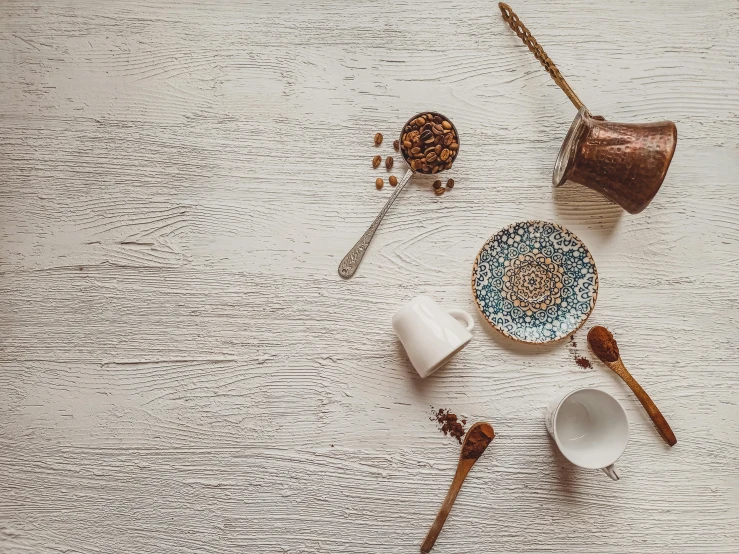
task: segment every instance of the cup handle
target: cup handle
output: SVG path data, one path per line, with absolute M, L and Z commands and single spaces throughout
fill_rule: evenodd
M 608 475 L 612 480 L 617 481 L 621 478 L 614 465 L 614 464 L 612 464 L 604 468 L 602 468 L 602 471 Z
M 446 312 L 459 320 L 463 320 L 466 324 L 466 330 L 471 331 L 474 327 L 474 322 L 471 315 L 466 312 L 462 310 L 456 309 L 451 309 Z

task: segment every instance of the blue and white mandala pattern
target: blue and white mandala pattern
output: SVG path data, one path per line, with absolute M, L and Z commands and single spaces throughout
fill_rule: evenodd
M 472 284 L 477 306 L 489 322 L 502 333 L 512 339 L 529 343 L 544 343 L 565 338 L 582 326 L 595 306 L 598 287 L 598 277 L 594 261 L 587 247 L 571 232 L 556 224 L 539 221 L 528 221 L 509 225 L 487 240 L 478 255 L 473 268 Z

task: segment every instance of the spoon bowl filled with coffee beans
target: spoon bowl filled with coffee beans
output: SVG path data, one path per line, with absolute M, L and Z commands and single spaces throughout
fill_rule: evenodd
M 417 114 L 406 123 L 400 136 L 400 147 L 401 153 L 412 170 L 426 174 L 435 174 L 440 171 L 450 169 L 459 151 L 459 137 L 456 129 L 449 119 L 435 112 L 430 112 L 423 114 Z
M 387 211 L 415 172 L 425 174 L 435 174 L 451 168 L 459 152 L 459 135 L 451 120 L 437 112 L 420 112 L 408 120 L 402 129 L 399 140 L 400 152 L 410 168 L 398 183 L 393 193 L 369 228 L 341 261 L 338 270 L 340 277 L 349 278 L 354 275 L 375 233 Z

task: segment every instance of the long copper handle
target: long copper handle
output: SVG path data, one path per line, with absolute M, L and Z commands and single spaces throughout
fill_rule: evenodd
M 578 110 L 584 105 L 567 83 L 556 66 L 519 18 L 508 4 L 501 2 L 498 4 L 502 14 L 503 18 L 539 61 L 556 83 L 565 93 Z
M 616 362 L 611 362 L 608 364 L 623 380 L 631 389 L 650 417 L 660 435 L 669 446 L 674 446 L 677 442 L 676 436 L 661 412 L 648 394 L 633 377 L 619 358 Z

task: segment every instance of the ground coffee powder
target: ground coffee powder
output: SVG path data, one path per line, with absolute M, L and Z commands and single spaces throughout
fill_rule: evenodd
M 462 454 L 462 459 L 475 459 L 479 458 L 493 439 L 494 436 L 489 435 L 484 431 L 485 425 L 477 425 L 472 428 L 467 438 L 463 447 Z
M 462 438 L 465 434 L 466 419 L 458 419 L 457 415 L 450 412 L 450 410 L 441 408 L 437 410 L 432 408 L 432 415 L 431 420 L 436 421 L 439 426 L 439 430 L 442 431 L 445 436 L 450 436 L 457 439 L 460 444 L 462 443 Z

